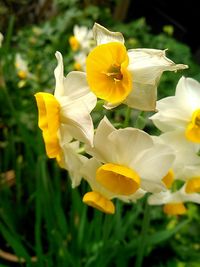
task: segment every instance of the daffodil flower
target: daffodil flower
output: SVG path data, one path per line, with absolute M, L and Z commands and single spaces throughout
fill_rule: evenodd
M 121 197 L 134 198 L 134 194 L 140 189 L 149 192 L 158 192 L 165 189 L 165 186 L 162 180 L 170 168 L 174 159 L 173 151 L 168 146 L 160 144 L 155 144 L 150 136 L 141 130 L 130 128 L 116 130 L 105 117 L 100 123 L 96 131 L 94 139 L 94 148 L 86 147 L 86 151 L 95 158 L 90 164 L 94 163 L 97 168 L 93 166 L 95 170 L 95 179 L 97 183 L 114 197 Z M 85 173 L 89 171 L 88 164 Z M 101 193 L 96 188 L 95 191 Z
M 85 71 L 86 65 L 86 59 L 87 55 L 85 53 L 81 51 L 81 52 L 76 53 L 74 56 L 74 69 L 78 71 Z
M 78 140 L 92 145 L 93 141 L 93 124 L 90 113 L 96 104 L 96 98 L 94 94 L 90 92 L 85 78 L 85 74 L 80 72 L 70 72 L 65 78 L 63 74 L 63 62 L 62 55 L 58 52 L 56 52 L 56 56 L 58 64 L 54 72 L 56 81 L 55 91 L 54 94 L 40 92 L 35 95 L 39 112 L 39 126 L 43 133 L 47 155 L 51 158 L 56 158 L 60 154 L 62 147 L 69 139 L 69 135 Z
M 74 35 L 69 38 L 69 42 L 72 49 L 75 52 L 79 50 L 87 52 L 89 52 L 94 43 L 93 37 L 92 35 L 92 31 L 85 26 L 81 26 L 75 25 L 73 31 Z
M 27 62 L 23 59 L 21 55 L 19 53 L 17 54 L 16 55 L 15 61 L 15 65 L 17 72 L 17 74 L 20 79 L 25 79 L 31 76 L 29 70 L 28 71 L 28 66 Z
M 165 181 L 168 189 L 174 180 L 181 180 L 186 182 L 186 192 L 191 193 L 200 192 L 200 158 L 197 153 L 197 146 L 194 146 L 184 138 L 183 134 L 179 131 L 172 131 L 162 134 L 157 137 L 153 137 L 154 141 L 164 144 L 168 144 L 173 150 L 175 155 L 175 159 L 171 168 L 171 169 L 166 177 L 164 177 L 164 183 Z M 198 148 L 199 150 L 199 145 Z
M 106 101 L 105 107 L 109 109 L 117 106 L 122 103 L 126 104 L 130 107 L 142 110 L 155 110 L 155 106 L 157 97 L 157 86 L 161 76 L 164 71 L 175 71 L 187 68 L 187 65 L 180 64 L 176 64 L 165 56 L 165 51 L 153 49 L 132 49 L 127 51 L 124 43 L 124 39 L 121 33 L 117 32 L 112 32 L 95 22 L 93 29 L 93 34 L 96 41 L 97 45 L 89 54 L 86 61 L 86 68 L 87 78 L 90 88 L 96 95 L 98 97 Z
M 186 192 L 186 185 L 183 185 L 178 191 L 174 192 L 169 191 L 163 192 L 158 193 L 150 195 L 148 199 L 148 204 L 151 205 L 164 205 L 163 210 L 166 214 L 171 215 L 181 215 L 186 214 L 187 210 L 184 204 L 186 202 L 191 202 L 200 204 L 200 194 L 196 193 L 192 193 L 190 194 Z
M 105 213 L 112 214 L 116 213 L 115 212 L 115 206 L 112 200 L 112 199 L 117 198 L 125 202 L 135 202 L 139 199 L 143 197 L 145 195 L 146 191 L 139 189 L 133 194 L 127 195 L 123 195 L 114 193 L 105 187 L 100 183 L 97 181 L 96 176 L 98 170 L 102 165 L 97 159 L 93 158 L 87 161 L 83 166 L 81 170 L 82 175 L 84 179 L 88 182 L 92 190 L 86 193 L 83 198 L 83 202 L 88 205 L 101 211 Z M 119 178 L 120 180 L 120 176 L 119 174 Z
M 150 118 L 159 129 L 164 132 L 176 130 L 182 131 L 188 141 L 193 143 L 200 144 L 200 84 L 195 79 L 182 77 L 177 84 L 175 96 L 166 97 L 162 99 L 157 102 L 157 108 L 158 112 L 151 117 Z

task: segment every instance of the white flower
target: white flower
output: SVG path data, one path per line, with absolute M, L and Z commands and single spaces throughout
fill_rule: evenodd
M 171 215 L 180 215 L 186 213 L 186 209 L 183 203 L 186 202 L 193 202 L 199 204 L 200 204 L 200 194 L 196 193 L 192 193 L 190 194 L 185 191 L 186 186 L 184 184 L 179 190 L 175 192 L 171 192 L 169 191 L 157 193 L 150 196 L 149 195 L 148 201 L 149 205 L 163 205 L 164 203 L 164 212 Z
M 43 132 L 47 155 L 51 158 L 57 157 L 59 155 L 62 145 L 69 140 L 68 134 L 69 135 L 78 140 L 92 145 L 93 141 L 93 132 L 94 134 L 93 124 L 90 113 L 96 104 L 96 98 L 94 94 L 90 92 L 85 78 L 85 74 L 80 72 L 70 72 L 65 78 L 63 74 L 63 62 L 62 55 L 58 52 L 56 52 L 56 56 L 58 63 L 54 73 L 55 73 L 56 83 L 54 95 L 40 92 L 35 95 L 36 97 L 39 113 L 39 126 Z
M 28 69 L 28 63 L 22 58 L 21 54 L 17 53 L 19 54 L 16 54 L 15 62 L 15 66 L 17 70 L 17 75 L 18 75 L 20 79 L 25 79 L 29 77 L 30 75 L 31 77 L 31 75 Z
M 184 138 L 182 132 L 178 131 L 170 131 L 172 132 L 167 132 L 157 137 L 153 137 L 154 141 L 164 144 L 168 144 L 173 150 L 175 155 L 175 159 L 171 168 L 169 175 L 165 177 L 165 181 L 168 188 L 172 184 L 174 180 L 181 180 L 186 182 L 186 192 L 189 193 L 200 192 L 200 158 L 197 153 L 196 146 L 194 146 Z
M 93 156 L 95 158 L 89 162 L 85 168 L 85 175 L 89 176 L 89 171 L 88 164 L 95 164 L 91 167 L 96 172 L 94 181 L 109 193 L 103 193 L 107 198 L 114 197 L 126 197 L 128 201 L 137 197 L 133 194 L 139 189 L 150 192 L 158 192 L 165 189 L 165 186 L 162 180 L 172 165 L 174 158 L 172 151 L 168 146 L 160 144 L 155 144 L 150 136 L 141 130 L 130 128 L 116 130 L 105 117 L 100 123 L 96 131 L 94 139 L 94 148 L 86 147 L 86 152 Z M 95 188 L 101 195 L 102 192 Z M 91 181 L 91 178 L 87 179 Z M 138 195 L 141 196 L 140 192 Z
M 198 155 L 199 146 L 194 146 L 189 142 L 185 139 L 181 131 L 170 131 L 172 132 L 168 132 L 161 134 L 162 135 L 156 137 L 154 136 L 153 138 L 155 142 L 159 142 L 163 144 L 167 144 L 173 149 L 176 156 L 172 167 L 174 172 L 175 172 L 176 179 L 186 180 L 182 177 L 187 177 L 188 173 L 187 169 L 190 170 L 194 168 L 199 168 L 200 166 L 200 158 Z
M 103 186 L 96 179 L 96 173 L 98 169 L 102 166 L 100 162 L 94 158 L 92 158 L 87 161 L 83 166 L 81 170 L 82 175 L 84 179 L 88 182 L 92 190 L 84 195 L 83 200 L 83 202 L 106 213 L 114 214 L 115 210 L 115 206 L 111 200 L 115 198 L 117 198 L 125 202 L 135 202 L 139 199 L 143 197 L 145 194 L 147 192 L 141 189 L 138 189 L 135 193 L 128 196 L 114 193 Z
M 161 131 L 165 132 L 175 130 L 183 131 L 182 132 L 185 136 L 185 138 L 191 142 L 195 143 L 200 144 L 200 84 L 196 80 L 189 78 L 182 77 L 177 84 L 175 96 L 166 97 L 162 99 L 157 102 L 157 108 L 158 112 L 150 118 L 153 122 Z
M 74 54 L 74 69 L 80 71 L 85 71 L 86 65 L 86 59 L 87 55 L 83 52 L 81 50 L 81 52 Z
M 92 34 L 92 30 L 89 29 L 85 26 L 81 26 L 75 25 L 73 31 L 74 35 L 70 37 L 69 42 L 72 49 L 74 51 L 80 50 L 85 52 L 88 53 L 94 44 L 93 36 Z
M 153 49 L 132 49 L 127 51 L 124 45 L 124 39 L 121 33 L 117 32 L 111 32 L 99 24 L 95 23 L 93 30 L 94 37 L 97 43 L 97 45 L 89 54 L 86 61 L 86 67 L 87 79 L 91 89 L 99 98 L 103 99 L 107 102 L 105 106 L 107 108 L 112 108 L 122 103 L 126 104 L 130 107 L 142 110 L 154 110 L 157 97 L 157 86 L 163 71 L 169 70 L 170 71 L 174 71 L 187 68 L 187 66 L 182 64 L 176 64 L 165 56 L 165 51 Z

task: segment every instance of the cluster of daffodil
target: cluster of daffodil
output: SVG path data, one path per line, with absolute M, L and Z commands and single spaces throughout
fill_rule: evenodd
M 81 26 L 75 25 L 73 31 L 73 37 L 72 35 L 69 39 L 69 43 L 73 52 L 74 52 L 74 69 L 77 70 L 81 71 L 85 71 L 85 63 L 88 53 L 94 48 L 95 44 L 95 42 L 93 36 L 92 30 L 87 28 L 86 26 Z
M 200 159 L 198 155 L 200 140 L 200 86 L 198 82 L 188 78 L 181 78 L 178 84 L 176 96 L 163 99 L 157 102 L 157 86 L 163 71 L 176 71 L 188 67 L 182 64 L 176 64 L 165 56 L 165 51 L 153 49 L 136 49 L 126 50 L 123 35 L 118 32 L 112 32 L 95 22 L 93 29 L 93 35 L 96 45 L 89 53 L 86 59 L 86 71 L 73 71 L 64 76 L 63 71 L 63 60 L 60 52 L 56 52 L 57 66 L 54 72 L 55 76 L 55 90 L 54 94 L 40 92 L 35 95 L 39 113 L 39 126 L 42 131 L 48 158 L 55 158 L 60 166 L 69 172 L 73 188 L 79 185 L 82 179 L 89 183 L 91 190 L 83 196 L 83 202 L 106 213 L 112 214 L 116 211 L 112 199 L 117 198 L 125 202 L 135 202 L 149 192 L 148 201 L 150 205 L 164 204 L 164 211 L 169 214 L 182 214 L 187 212 L 183 202 L 188 201 L 200 203 Z M 127 107 L 145 111 L 159 111 L 151 117 L 156 126 L 164 133 L 159 136 L 151 136 L 147 133 L 139 129 L 131 127 L 116 129 L 109 120 L 105 117 L 100 121 L 95 132 L 90 112 L 95 108 L 98 99 L 104 100 L 104 108 L 110 110 L 124 103 Z M 170 187 L 174 180 L 181 180 L 183 186 L 172 191 Z M 77 38 L 71 40 L 72 47 L 85 44 L 81 41 L 77 43 Z M 85 153 L 81 153 L 84 148 Z

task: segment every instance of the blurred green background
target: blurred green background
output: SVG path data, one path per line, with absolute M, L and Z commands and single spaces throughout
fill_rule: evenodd
M 173 34 L 174 30 L 173 25 L 164 25 L 161 31 L 155 35 L 144 17 L 132 20 L 127 18 L 131 1 L 96 1 L 58 0 L 44 1 L 8 0 L 0 3 L 0 31 L 4 36 L 0 53 L 0 267 L 11 266 L 42 266 L 77 267 L 134 266 L 143 253 L 144 258 L 141 266 L 194 267 L 200 266 L 200 230 L 199 223 L 200 219 L 199 206 L 191 203 L 187 205 L 188 213 L 182 217 L 167 217 L 162 212 L 162 207 L 149 207 L 150 224 L 145 240 L 141 239 L 142 224 L 145 205 L 145 199 L 140 200 L 137 204 L 126 204 L 116 201 L 116 214 L 112 216 L 102 214 L 82 204 L 82 197 L 86 191 L 87 187 L 83 182 L 79 188 L 71 189 L 71 183 L 66 171 L 60 169 L 55 161 L 48 159 L 45 153 L 41 132 L 37 124 L 37 109 L 34 94 L 40 91 L 44 91 L 53 93 L 55 84 L 53 72 L 56 66 L 55 51 L 60 51 L 64 56 L 65 74 L 73 70 L 74 62 L 73 58 L 74 54 L 69 45 L 69 38 L 73 33 L 73 28 L 75 24 L 92 28 L 95 21 L 113 31 L 119 31 L 123 33 L 128 48 L 145 48 L 168 49 L 167 56 L 175 62 L 189 65 L 190 69 L 175 73 L 164 73 L 159 86 L 158 99 L 173 94 L 179 78 L 183 75 L 196 79 L 200 81 L 200 68 L 189 46 L 177 39 Z M 123 107 L 110 112 L 95 110 L 92 115 L 96 125 L 106 113 L 113 123 L 121 123 L 125 115 L 125 111 Z M 149 113 L 147 112 L 135 122 L 135 112 L 132 112 L 130 126 L 136 126 L 142 128 L 150 133 L 157 133 L 148 120 Z M 27 65 L 27 75 L 20 75 L 16 66 L 16 57 L 18 53 Z

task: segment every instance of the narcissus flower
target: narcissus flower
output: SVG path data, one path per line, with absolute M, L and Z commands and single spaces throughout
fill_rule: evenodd
M 200 192 L 200 158 L 197 153 L 197 147 L 199 150 L 199 146 L 195 146 L 186 140 L 181 132 L 182 131 L 170 131 L 172 132 L 167 132 L 157 137 L 152 137 L 155 141 L 160 143 L 167 144 L 173 149 L 175 155 L 175 159 L 173 163 L 172 168 L 164 179 L 168 185 L 174 181 L 172 180 L 181 180 L 186 182 L 186 187 L 185 189 L 187 193 L 191 193 Z
M 16 54 L 15 62 L 15 66 L 17 71 L 17 74 L 20 79 L 25 79 L 31 76 L 31 75 L 28 69 L 28 65 L 26 61 L 24 60 L 20 54 Z
M 121 197 L 134 198 L 134 194 L 140 189 L 149 192 L 158 192 L 166 189 L 162 179 L 167 173 L 173 163 L 174 157 L 172 150 L 168 146 L 160 144 L 155 144 L 150 136 L 141 130 L 130 128 L 116 130 L 105 117 L 100 123 L 96 131 L 94 139 L 94 148 L 86 147 L 86 151 L 96 159 L 87 164 L 86 172 L 89 171 L 88 164 L 95 164 L 95 167 L 91 167 L 95 172 L 95 181 L 113 197 Z M 92 189 L 100 193 L 97 189 Z
M 148 201 L 149 205 L 164 205 L 163 210 L 166 214 L 171 215 L 181 215 L 186 214 L 187 210 L 184 204 L 186 202 L 192 202 L 200 204 L 200 194 L 196 193 L 194 193 L 188 194 L 186 191 L 186 187 L 185 184 L 182 188 L 175 192 L 171 192 L 169 191 L 157 193 L 150 196 L 149 195 Z
M 73 51 L 77 51 L 79 50 L 83 51 L 83 50 L 88 53 L 94 44 L 93 36 L 92 34 L 92 30 L 89 29 L 85 26 L 81 26 L 75 25 L 73 31 L 74 35 L 69 38 L 69 42 L 71 47 Z
M 117 194 L 107 189 L 100 183 L 98 181 L 96 178 L 97 172 L 102 165 L 99 161 L 94 158 L 87 160 L 87 162 L 82 166 L 84 167 L 80 170 L 84 178 L 89 184 L 92 190 L 92 191 L 86 193 L 83 198 L 83 202 L 88 205 L 93 207 L 105 213 L 111 214 L 115 213 L 115 207 L 113 201 L 112 203 L 112 199 L 117 198 L 125 202 L 136 202 L 139 198 L 143 197 L 146 192 L 142 189 L 138 189 L 134 194 L 126 195 Z M 120 184 L 120 174 L 118 175 L 119 181 Z
M 87 55 L 83 52 L 79 52 L 75 54 L 74 57 L 74 70 L 81 71 L 85 71 L 86 65 L 86 59 Z
M 124 39 L 121 33 L 117 32 L 112 32 L 103 27 L 95 22 L 93 29 L 94 40 L 95 38 L 97 45 L 89 54 L 86 61 L 86 68 L 87 78 L 90 88 L 96 95 L 98 97 L 106 101 L 105 107 L 110 108 L 114 107 L 122 103 L 124 103 L 133 108 L 144 110 L 154 110 L 157 96 L 157 86 L 163 71 L 174 71 L 187 68 L 187 66 L 182 64 L 177 65 L 165 56 L 165 51 L 153 49 L 132 49 L 127 51 L 124 45 Z
M 80 72 L 70 72 L 65 78 L 63 75 L 63 62 L 62 55 L 58 52 L 56 52 L 56 56 L 58 63 L 54 73 L 55 73 L 56 85 L 54 94 L 40 92 L 35 95 L 39 112 L 39 126 L 43 133 L 47 155 L 51 158 L 56 158 L 59 154 L 64 143 L 68 142 L 69 135 L 78 140 L 92 145 L 93 141 L 93 124 L 90 113 L 96 104 L 96 98 L 94 94 L 90 92 L 85 78 L 85 74 Z
M 177 130 L 181 131 L 185 136 L 188 141 L 193 143 L 200 144 L 200 84 L 196 80 L 189 78 L 182 77 L 177 84 L 175 96 L 166 97 L 162 99 L 157 102 L 157 108 L 158 112 L 150 118 L 159 129 L 164 132 L 170 131 Z

